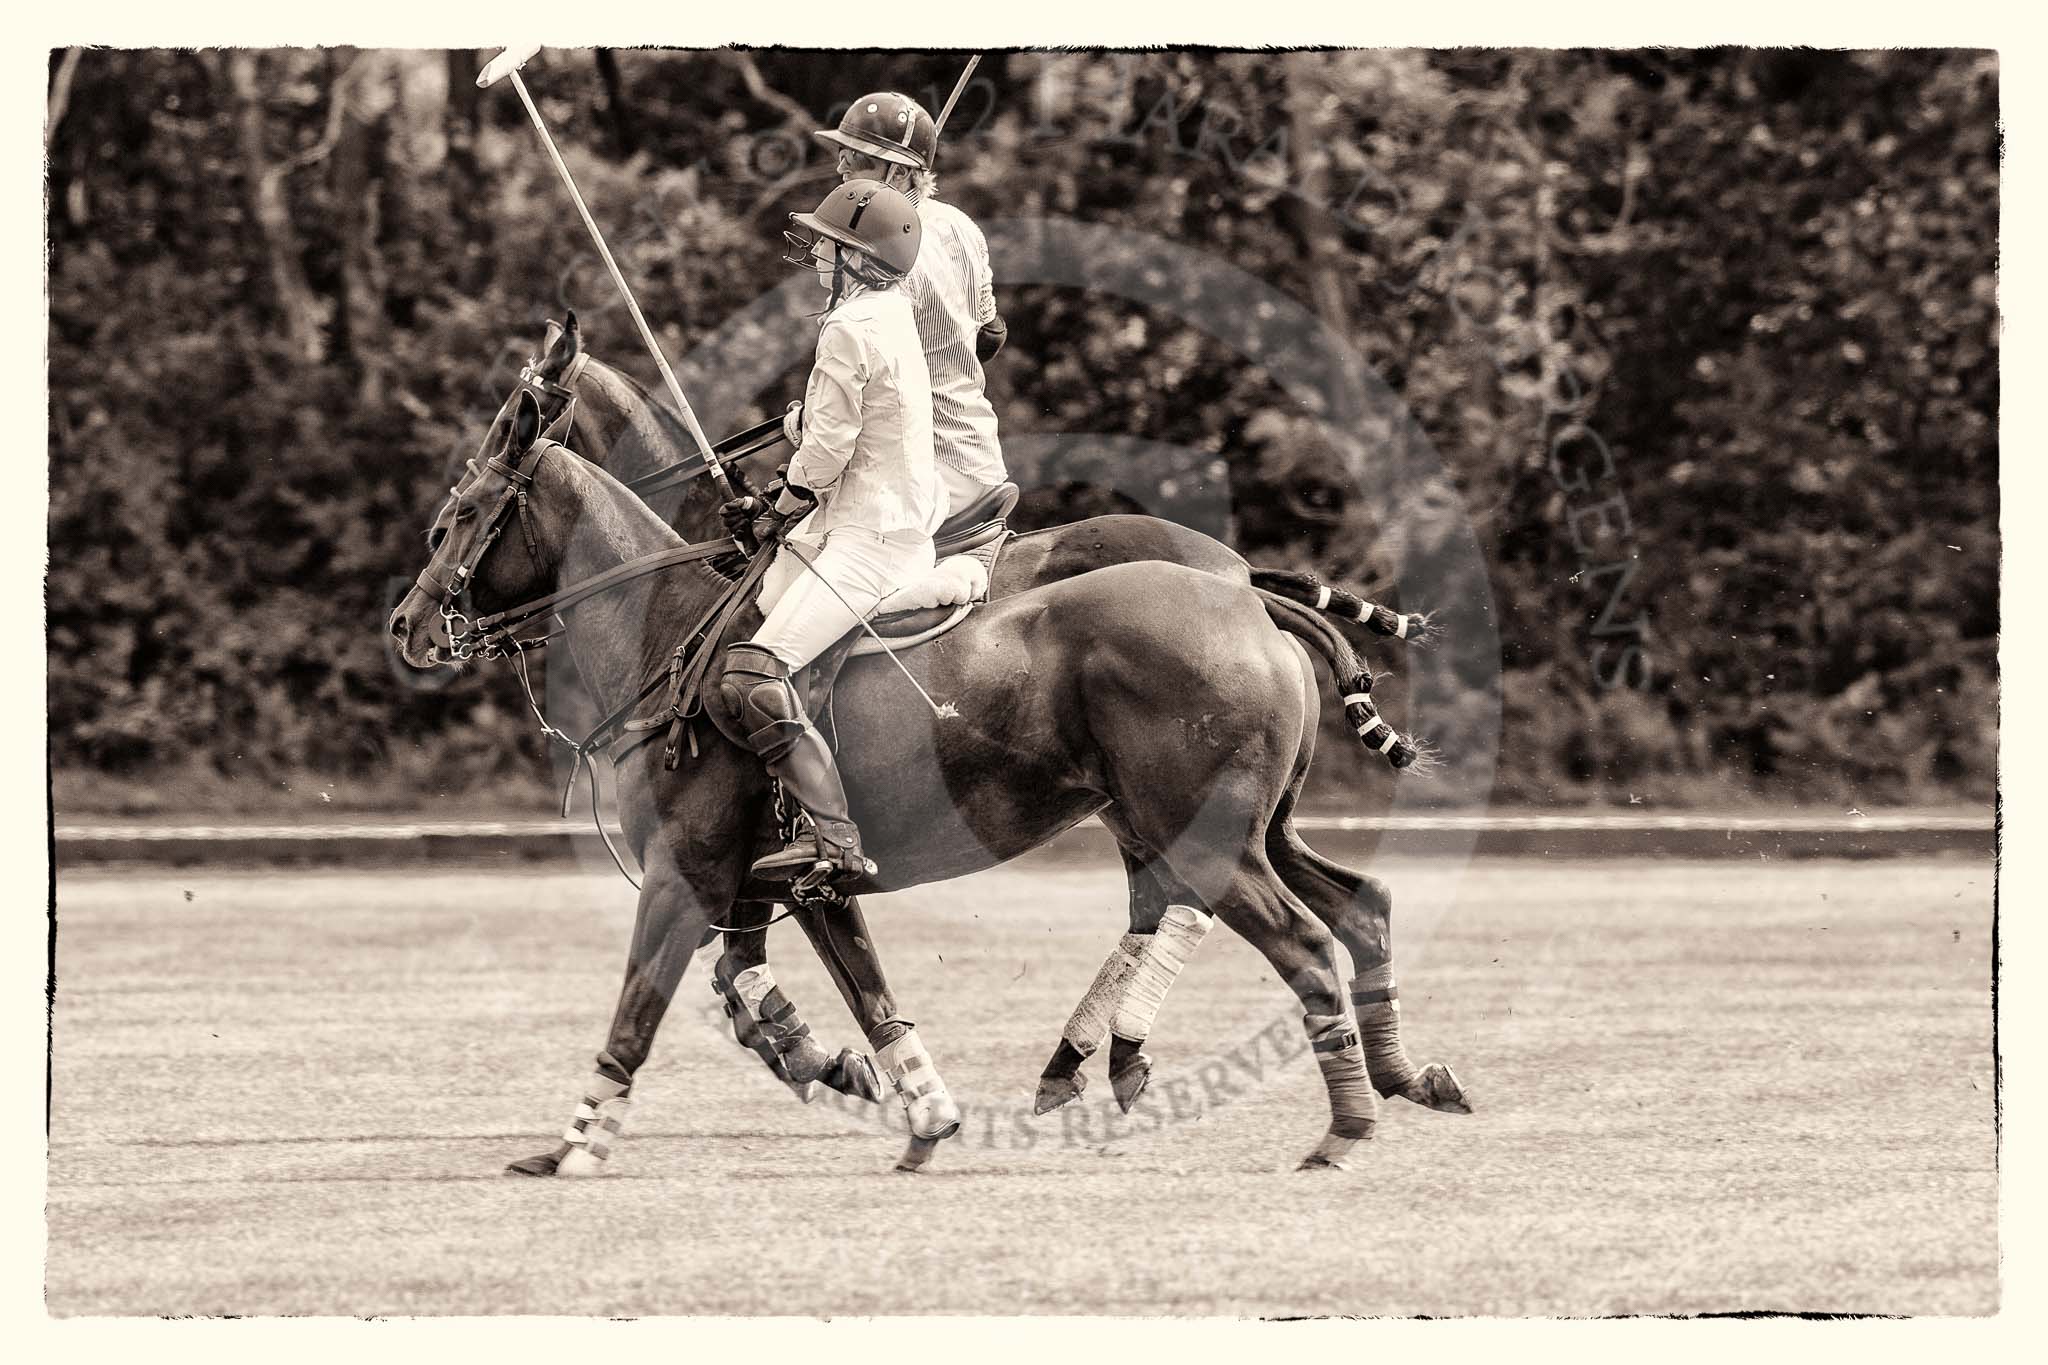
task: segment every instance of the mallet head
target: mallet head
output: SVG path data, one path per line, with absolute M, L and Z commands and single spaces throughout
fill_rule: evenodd
M 485 65 L 476 79 L 477 87 L 487 88 L 520 68 L 540 50 L 540 44 L 530 46 L 507 48 Z

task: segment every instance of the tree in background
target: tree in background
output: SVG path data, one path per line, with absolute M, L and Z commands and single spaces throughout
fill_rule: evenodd
M 1485 776 L 1459 764 L 1480 748 L 1493 669 L 1503 697 L 1499 790 L 1533 800 L 1679 799 L 1703 791 L 1870 802 L 1987 794 L 1995 777 L 1997 68 L 1991 53 L 1690 52 L 1012 53 L 985 61 L 942 157 L 943 191 L 979 218 L 1064 217 L 1163 238 L 1232 264 L 1311 309 L 1399 395 L 1404 413 L 1334 437 L 1275 380 L 1174 315 L 1071 289 L 1002 288 L 1012 341 L 989 375 L 1006 437 L 1075 432 L 1138 438 L 1153 452 L 1136 472 L 1073 451 L 1016 468 L 1037 523 L 1107 509 L 1136 477 L 1174 498 L 1226 492 L 1236 544 L 1256 561 L 1328 568 L 1390 595 L 1469 521 L 1483 545 L 1487 582 L 1431 578 L 1430 592 L 1492 598 L 1502 655 L 1395 656 L 1388 711 L 1424 701 L 1446 755 L 1445 798 L 1484 796 Z M 477 53 L 329 51 L 53 53 L 50 128 L 50 723 L 60 800 L 197 800 L 352 778 L 397 800 L 532 781 L 537 751 L 506 679 L 478 674 L 423 692 L 392 671 L 379 633 L 394 582 L 412 574 L 425 515 L 539 338 L 541 320 L 573 304 L 605 358 L 641 369 L 631 331 L 514 102 L 473 89 Z M 831 178 L 809 136 L 855 88 L 893 84 L 939 104 L 959 59 L 782 51 L 554 53 L 535 93 L 672 358 L 776 284 L 781 216 Z M 1324 799 L 1353 799 L 1393 780 L 1340 739 L 1334 718 L 1316 773 Z M 1336 439 L 1394 472 L 1392 505 L 1340 475 Z M 781 406 L 773 390 L 705 415 L 733 427 Z M 730 352 L 787 340 L 738 331 Z

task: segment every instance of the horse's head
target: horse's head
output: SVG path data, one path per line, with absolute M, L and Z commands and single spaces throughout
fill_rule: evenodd
M 493 424 L 494 438 L 467 467 L 466 476 L 453 487 L 426 532 L 429 561 L 388 623 L 401 657 L 410 666 L 423 669 L 457 662 L 468 656 L 470 627 L 478 615 L 543 591 L 550 566 L 540 563 L 525 502 L 537 469 L 553 442 L 542 438 L 543 412 L 540 398 L 524 388 L 509 400 L 502 421 Z M 492 553 L 507 539 L 526 543 L 511 552 Z M 565 412 L 549 428 L 549 436 L 565 428 Z M 508 537 L 515 520 L 523 524 Z

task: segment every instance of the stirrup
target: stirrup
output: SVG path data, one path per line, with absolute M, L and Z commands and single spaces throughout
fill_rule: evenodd
M 792 890 L 798 893 L 813 891 L 842 875 L 875 875 L 878 869 L 873 862 L 856 852 L 848 859 L 839 862 L 823 855 L 821 842 L 813 830 L 806 829 L 790 841 L 786 847 L 756 860 L 750 869 L 751 875 L 762 880 L 794 882 Z

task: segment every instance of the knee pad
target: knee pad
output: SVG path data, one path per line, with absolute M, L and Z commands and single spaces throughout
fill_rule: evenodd
M 810 724 L 794 688 L 787 665 L 770 651 L 753 645 L 735 645 L 728 649 L 719 683 L 722 697 L 746 730 L 750 746 L 764 759 L 772 761 L 790 751 Z

